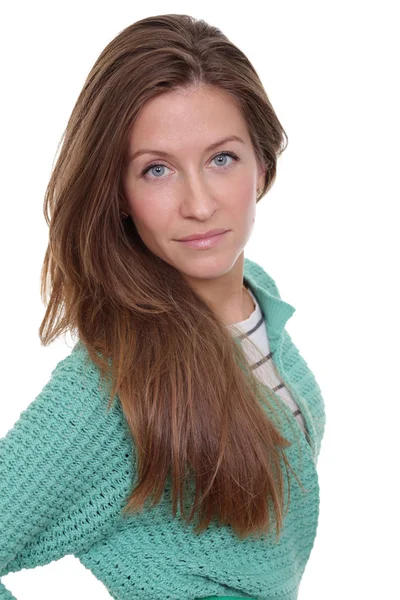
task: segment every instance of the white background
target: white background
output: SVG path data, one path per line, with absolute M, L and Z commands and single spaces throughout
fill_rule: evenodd
M 42 211 L 44 192 L 62 133 L 89 70 L 106 44 L 128 25 L 141 18 L 164 13 L 187 13 L 216 25 L 245 52 L 257 70 L 290 142 L 280 160 L 276 184 L 258 206 L 255 230 L 244 254 L 262 265 L 275 279 L 283 298 L 297 308 L 286 327 L 320 383 L 326 405 L 327 424 L 318 466 L 321 490 L 320 520 L 315 544 L 300 586 L 299 600 L 374 599 L 393 598 L 398 594 L 398 444 L 399 393 L 396 379 L 400 357 L 397 344 L 399 333 L 399 133 L 399 23 L 396 2 L 314 1 L 239 2 L 114 2 L 26 2 L 3 3 L 0 15 L 1 73 L 1 267 L 2 391 L 0 405 L 0 438 L 12 427 L 22 411 L 42 389 L 56 363 L 70 352 L 72 344 L 60 339 L 47 348 L 41 347 L 37 332 L 45 311 L 39 293 L 40 271 L 47 243 L 47 230 Z M 1 580 L 20 600 L 66 598 L 105 600 L 110 597 L 104 586 L 73 557 L 69 556 L 47 566 L 8 575 Z

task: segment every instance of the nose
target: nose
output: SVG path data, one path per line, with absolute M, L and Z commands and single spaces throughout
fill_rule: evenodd
M 186 187 L 184 191 L 184 196 L 182 204 L 182 214 L 186 217 L 192 217 L 200 221 L 204 221 L 210 218 L 217 208 L 217 203 L 214 195 L 207 185 L 206 185 L 201 181 L 197 180 Z

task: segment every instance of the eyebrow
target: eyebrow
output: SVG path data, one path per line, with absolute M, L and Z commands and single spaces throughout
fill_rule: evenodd
M 143 154 L 147 154 L 158 155 L 168 157 L 172 157 L 172 154 L 164 151 L 151 149 L 142 149 L 137 151 L 133 154 L 128 156 L 128 160 L 131 161 Z M 227 137 L 212 144 L 205 149 L 206 152 L 210 151 L 230 141 L 236 141 L 240 142 L 244 144 L 245 143 L 243 139 L 236 135 L 232 135 Z

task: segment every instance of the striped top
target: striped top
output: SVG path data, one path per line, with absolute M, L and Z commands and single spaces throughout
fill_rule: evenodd
M 279 375 L 274 365 L 269 343 L 267 329 L 265 319 L 257 299 L 252 291 L 249 283 L 244 280 L 244 285 L 252 297 L 255 307 L 251 315 L 246 319 L 238 323 L 232 324 L 228 326 L 231 330 L 233 334 L 239 332 L 238 338 L 241 342 L 242 346 L 251 368 L 257 378 L 275 392 L 289 408 L 298 421 L 303 432 L 306 432 L 306 426 L 302 413 L 282 379 Z M 253 346 L 254 343 L 259 352 Z

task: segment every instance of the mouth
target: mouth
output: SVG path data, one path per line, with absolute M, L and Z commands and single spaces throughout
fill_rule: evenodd
M 196 239 L 203 239 L 213 237 L 213 236 L 224 232 L 227 231 L 222 228 L 215 228 L 203 233 L 198 233 L 194 234 L 181 238 L 176 241 L 188 241 Z
M 224 240 L 229 232 L 229 230 L 216 234 L 212 235 L 208 237 L 188 240 L 177 240 L 179 243 L 191 248 L 202 250 L 210 249 L 214 247 Z

